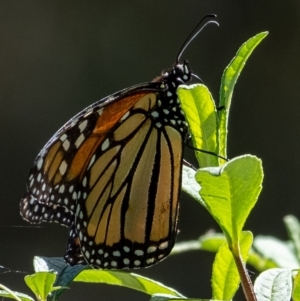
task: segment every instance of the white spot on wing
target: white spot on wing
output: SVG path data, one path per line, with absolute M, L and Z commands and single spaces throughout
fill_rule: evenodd
M 43 164 L 43 158 L 40 158 L 37 164 L 37 169 L 40 170 L 42 168 Z
M 152 117 L 157 118 L 159 117 L 159 113 L 156 111 L 154 111 L 151 113 Z
M 112 267 L 116 267 L 117 266 L 117 262 L 116 261 L 112 261 L 111 264 Z
M 123 261 L 124 264 L 127 265 L 131 262 L 130 261 L 128 258 L 124 258 Z
M 104 151 L 108 148 L 110 143 L 109 144 L 109 139 L 107 139 L 102 143 L 101 148 L 101 150 Z
M 150 246 L 149 248 L 148 246 L 147 253 L 152 253 L 156 251 L 156 246 Z
M 163 249 L 167 248 L 169 244 L 167 240 L 166 242 L 164 242 L 159 245 L 159 249 Z
M 91 159 L 87 169 L 89 169 L 93 164 L 95 160 L 96 156 L 95 154 L 94 154 Z
M 61 185 L 59 189 L 59 193 L 64 193 L 65 187 L 64 185 Z
M 85 138 L 84 134 L 81 134 L 77 139 L 75 142 L 76 149 L 77 147 L 78 149 L 83 142 Z
M 121 253 L 119 251 L 115 251 L 112 253 L 114 254 L 112 255 L 117 257 L 121 256 Z
M 150 264 L 154 263 L 155 259 L 154 258 L 150 258 L 146 260 L 147 264 Z
M 69 140 L 65 140 L 62 145 L 65 151 L 69 151 L 68 150 L 70 146 L 70 144 Z
M 67 137 L 66 133 L 65 135 L 64 133 L 60 138 L 61 141 L 65 141 L 65 140 Z
M 138 250 L 138 249 L 133 252 L 138 256 L 143 256 L 144 255 L 144 251 L 142 250 Z
M 78 127 L 81 133 L 83 132 L 86 127 L 88 123 L 89 122 L 85 119 L 83 122 L 82 121 Z
M 65 160 L 63 161 L 62 161 L 60 165 L 59 170 L 62 176 L 63 175 L 64 175 L 67 169 L 67 164 Z

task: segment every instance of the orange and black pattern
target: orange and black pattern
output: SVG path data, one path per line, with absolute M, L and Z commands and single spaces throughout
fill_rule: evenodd
M 120 91 L 93 104 L 75 116 L 52 137 L 38 155 L 28 177 L 26 193 L 20 204 L 20 211 L 23 218 L 31 223 L 56 222 L 70 228 L 69 239 L 65 260 L 72 265 L 80 263 L 108 269 L 139 268 L 153 265 L 167 256 L 174 245 L 177 231 L 184 141 L 187 133 L 186 123 L 176 93 L 179 84 L 190 82 L 191 74 L 188 62 L 182 64 L 176 63 L 172 69 L 150 83 L 142 84 Z

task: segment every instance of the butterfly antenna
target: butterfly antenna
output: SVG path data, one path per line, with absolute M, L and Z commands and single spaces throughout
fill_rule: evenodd
M 182 54 L 185 50 L 187 47 L 202 30 L 209 24 L 213 23 L 219 26 L 219 23 L 215 21 L 209 21 L 207 22 L 199 28 L 199 27 L 206 18 L 215 18 L 218 16 L 214 14 L 209 14 L 202 18 L 201 20 L 192 31 L 187 38 L 181 47 L 178 53 L 176 60 L 176 64 L 178 64 Z

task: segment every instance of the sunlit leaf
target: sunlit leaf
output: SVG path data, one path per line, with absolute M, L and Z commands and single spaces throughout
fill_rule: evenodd
M 228 122 L 229 112 L 234 87 L 240 74 L 243 69 L 246 62 L 250 56 L 253 51 L 262 40 L 267 36 L 268 32 L 263 32 L 258 34 L 251 38 L 242 45 L 233 59 L 224 71 L 222 78 L 220 90 L 220 102 L 219 104 L 220 110 L 218 110 L 219 122 L 218 136 L 219 148 L 219 155 L 226 157 L 227 155 L 226 149 L 227 141 Z
M 177 91 L 181 104 L 181 106 L 185 113 L 194 147 L 201 150 L 209 151 L 213 153 L 217 153 L 216 143 L 217 135 L 216 131 L 217 129 L 217 120 L 215 104 L 211 95 L 207 87 L 201 84 L 185 86 L 180 86 Z M 200 151 L 195 152 L 200 167 L 214 166 L 218 166 L 218 158 L 215 156 L 206 154 Z
M 47 295 L 51 292 L 56 279 L 56 273 L 50 272 L 38 272 L 32 275 L 28 275 L 24 278 L 27 285 L 33 292 L 36 296 L 38 300 L 47 300 Z
M 229 241 L 237 241 L 246 220 L 251 210 L 255 204 L 262 187 L 262 180 L 263 176 L 261 160 L 251 155 L 245 155 L 234 159 L 219 167 L 200 169 L 196 175 L 196 180 L 200 183 L 201 187 L 200 193 L 201 197 L 205 202 L 208 210 L 218 223 Z
M 296 269 L 300 267 L 298 258 L 294 252 L 293 248 L 291 248 L 291 245 L 287 242 L 282 241 L 272 236 L 267 236 L 259 235 L 255 237 L 253 246 L 263 257 L 271 259 L 278 264 L 279 267 L 286 268 L 292 268 Z
M 74 281 L 80 282 L 99 283 L 105 283 L 107 284 L 121 286 L 133 289 L 150 295 L 159 294 L 166 294 L 171 295 L 177 297 L 183 298 L 185 297 L 173 289 L 166 286 L 161 283 L 145 277 L 132 273 L 117 271 L 99 270 L 91 269 L 89 270 L 84 270 L 76 277 Z
M 254 287 L 254 291 L 258 301 L 290 301 L 292 289 L 292 271 L 289 269 L 282 269 L 278 268 L 276 269 L 272 269 L 265 271 L 258 276 L 255 282 Z

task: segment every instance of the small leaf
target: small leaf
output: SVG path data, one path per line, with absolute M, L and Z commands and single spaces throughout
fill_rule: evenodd
M 217 145 L 216 143 L 217 135 L 216 131 L 217 127 L 217 118 L 215 104 L 211 95 L 207 87 L 201 84 L 185 86 L 180 86 L 177 91 L 178 96 L 181 102 L 181 106 L 185 113 L 194 147 L 200 150 L 203 150 L 215 153 L 217 152 Z M 212 155 L 206 154 L 200 151 L 195 152 L 200 167 L 214 166 L 218 166 L 218 158 Z
M 99 270 L 92 269 L 88 270 L 84 270 L 76 277 L 74 281 L 80 282 L 99 283 L 105 283 L 111 285 L 116 285 L 125 287 L 133 289 L 150 295 L 159 294 L 166 294 L 171 295 L 176 297 L 185 298 L 185 297 L 176 291 L 160 283 L 145 277 L 132 273 L 117 271 Z
M 289 269 L 283 269 L 275 268 L 277 269 L 272 269 L 265 271 L 258 276 L 255 282 L 254 287 L 254 291 L 256 295 L 258 301 L 290 301 L 292 289 L 292 271 Z
M 254 240 L 254 247 L 263 257 L 271 259 L 278 264 L 279 267 L 286 268 L 293 268 L 295 269 L 300 267 L 298 259 L 295 254 L 293 250 L 288 243 L 271 236 L 257 235 Z
M 218 154 L 224 157 L 228 156 L 226 152 L 227 138 L 227 131 L 229 112 L 234 87 L 240 74 L 243 69 L 246 62 L 257 45 L 267 36 L 268 32 L 262 32 L 251 38 L 242 45 L 238 51 L 236 55 L 224 71 L 222 78 L 220 90 L 220 100 L 219 107 L 223 109 L 218 110 L 219 123 L 218 134 L 219 135 L 218 140 Z
M 202 187 L 200 191 L 201 198 L 205 201 L 208 210 L 218 223 L 229 241 L 230 242 L 238 241 L 239 235 L 250 212 L 256 202 L 261 189 L 263 175 L 261 161 L 254 156 L 246 155 L 234 159 L 228 162 L 221 167 L 217 167 L 201 169 L 196 173 L 196 179 Z
M 38 272 L 32 275 L 28 275 L 24 278 L 27 285 L 34 293 L 35 294 L 37 299 L 40 300 L 47 300 L 47 296 L 51 291 L 55 282 L 56 278 L 56 273 L 50 272 Z
M 233 257 L 231 252 L 228 247 L 226 242 L 223 246 L 221 246 L 216 256 L 213 266 L 212 285 L 213 295 L 213 299 L 220 300 L 231 300 L 236 292 L 239 286 L 240 282 L 240 277 Z M 242 233 L 240 243 L 240 249 L 242 257 L 245 263 L 247 261 L 248 253 L 251 247 L 253 239 L 252 233 L 246 231 Z

